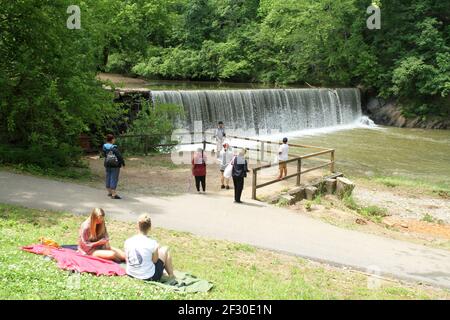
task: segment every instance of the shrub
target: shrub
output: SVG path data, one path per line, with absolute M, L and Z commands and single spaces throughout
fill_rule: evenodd
M 118 138 L 118 142 L 126 153 L 139 154 L 150 152 L 156 152 L 161 151 L 161 148 L 155 147 L 153 145 L 164 144 L 169 144 L 174 143 L 171 138 L 172 133 L 175 128 L 176 123 L 184 119 L 184 112 L 181 106 L 170 104 L 158 104 L 156 107 L 144 101 L 140 104 L 145 107 L 141 110 L 128 131 L 128 135 L 136 135 L 136 137 L 124 138 Z M 167 147 L 162 149 L 166 151 Z
M 81 162 L 80 161 L 81 148 L 78 146 L 72 146 L 65 143 L 60 143 L 56 149 L 48 146 L 36 144 L 28 146 L 20 146 L 0 145 L 0 164 L 28 164 L 43 168 L 54 168 L 61 167 L 80 166 Z

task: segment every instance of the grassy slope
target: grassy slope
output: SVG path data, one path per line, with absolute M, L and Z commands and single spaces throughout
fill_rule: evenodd
M 40 256 L 24 252 L 17 248 L 21 245 L 35 243 L 40 236 L 50 237 L 61 243 L 69 244 L 76 242 L 78 226 L 84 218 L 67 214 L 27 209 L 0 204 L 0 299 L 177 299 L 181 298 L 194 299 L 361 299 L 407 299 L 450 298 L 450 292 L 423 286 L 408 286 L 393 282 L 386 282 L 378 289 L 367 289 L 368 278 L 364 275 L 320 264 L 306 260 L 229 242 L 204 239 L 185 233 L 155 229 L 152 235 L 162 243 L 172 247 L 176 269 L 190 272 L 213 282 L 215 286 L 209 294 L 185 295 L 167 292 L 153 285 L 125 277 L 98 277 L 87 274 L 81 274 L 80 289 L 73 289 L 68 286 L 69 273 L 58 269 L 53 261 L 49 261 Z M 134 225 L 109 220 L 108 226 L 113 245 L 121 247 L 125 239 L 134 233 Z

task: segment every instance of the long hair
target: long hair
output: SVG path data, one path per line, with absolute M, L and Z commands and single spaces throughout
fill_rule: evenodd
M 89 222 L 90 238 L 89 236 L 90 241 L 97 241 L 105 236 L 106 232 L 106 228 L 105 221 L 104 218 L 101 224 L 96 224 L 98 217 L 105 217 L 105 213 L 103 209 L 99 208 L 95 208 L 91 213 L 89 219 L 88 218 Z

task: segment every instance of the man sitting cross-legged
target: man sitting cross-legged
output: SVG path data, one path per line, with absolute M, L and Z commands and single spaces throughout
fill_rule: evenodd
M 138 223 L 137 225 L 139 233 L 125 241 L 126 271 L 128 275 L 139 279 L 151 281 L 160 281 L 161 278 L 165 269 L 169 277 L 175 279 L 173 271 L 172 258 L 167 247 L 160 247 L 156 241 L 147 236 L 151 228 L 151 220 L 148 214 L 143 214 L 138 219 Z

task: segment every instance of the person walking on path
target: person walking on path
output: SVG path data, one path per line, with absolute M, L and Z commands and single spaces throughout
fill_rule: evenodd
M 232 175 L 234 186 L 234 197 L 235 203 L 242 203 L 241 198 L 242 193 L 244 186 L 244 178 L 247 177 L 247 171 L 249 173 L 247 160 L 245 158 L 246 150 L 242 149 L 237 156 L 234 157 L 231 163 L 233 167 L 232 170 Z
M 200 183 L 204 194 L 206 191 L 206 164 L 207 158 L 202 148 L 198 148 L 192 160 L 192 173 L 195 178 L 196 188 L 199 194 L 200 192 L 201 194 L 200 187 Z
M 119 179 L 119 176 L 121 167 L 125 167 L 125 162 L 119 150 L 117 145 L 115 145 L 115 138 L 113 134 L 108 134 L 106 138 L 106 142 L 103 146 L 103 151 L 105 159 L 104 163 L 106 174 L 106 188 L 109 196 L 113 199 L 121 199 L 121 197 L 117 195 L 116 191 Z
M 215 132 L 214 136 L 216 140 L 216 149 L 217 157 L 221 156 L 220 155 L 220 151 L 222 150 L 223 143 L 226 136 L 224 125 L 225 124 L 221 121 L 218 122 L 218 127 Z
M 283 143 L 279 148 L 278 154 L 279 166 L 279 173 L 278 180 L 283 180 L 283 174 L 285 178 L 287 175 L 287 163 L 283 161 L 288 161 L 288 155 L 289 149 L 288 140 L 285 136 L 285 138 L 283 138 Z
M 230 189 L 229 184 L 229 178 L 225 178 L 224 175 L 225 168 L 226 168 L 233 158 L 233 154 L 230 148 L 228 143 L 225 143 L 221 152 L 220 153 L 219 159 L 221 176 L 221 189 Z

